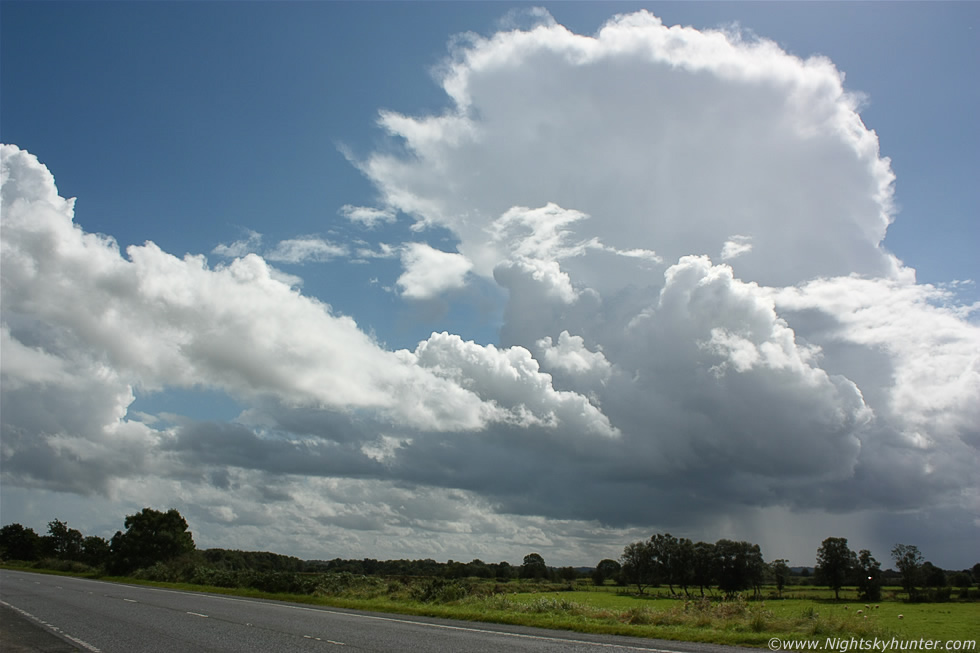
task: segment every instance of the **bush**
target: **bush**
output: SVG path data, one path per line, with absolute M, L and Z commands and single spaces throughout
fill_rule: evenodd
M 88 574 L 97 573 L 97 569 L 81 562 L 54 558 L 46 558 L 33 563 L 32 567 L 36 569 L 42 569 L 63 572 L 83 574 Z
M 313 593 L 320 596 L 340 596 L 366 598 L 373 598 L 391 592 L 392 586 L 381 578 L 371 576 L 357 575 L 350 572 L 339 572 L 319 575 L 315 577 L 316 583 Z
M 469 588 L 457 580 L 446 580 L 442 578 L 431 578 L 419 584 L 412 586 L 410 590 L 411 599 L 424 603 L 447 603 L 464 599 L 469 593 Z

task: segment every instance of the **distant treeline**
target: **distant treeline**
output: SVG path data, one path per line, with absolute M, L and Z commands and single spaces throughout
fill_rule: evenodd
M 705 589 L 716 588 L 728 598 L 749 591 L 760 597 L 763 585 L 775 585 L 780 596 L 793 575 L 786 559 L 765 562 L 759 545 L 748 542 L 723 539 L 713 544 L 675 537 L 666 533 L 653 535 L 650 539 L 627 544 L 620 559 L 618 574 L 614 570 L 614 561 L 601 561 L 593 575 L 600 574 L 604 565 L 618 580 L 634 586 L 641 595 L 646 587 L 667 585 L 670 594 L 675 594 L 675 587 L 688 596 L 691 589 L 698 589 L 703 597 Z M 869 550 L 851 551 L 846 538 L 830 537 L 822 542 L 816 553 L 816 564 L 812 578 L 813 583 L 831 588 L 837 599 L 843 586 L 856 587 L 860 598 L 867 601 L 877 601 L 886 582 L 900 585 L 912 601 L 951 599 L 953 587 L 960 589 L 960 598 L 979 598 L 969 590 L 975 584 L 980 584 L 980 562 L 967 570 L 948 572 L 925 560 L 915 545 L 896 544 L 890 553 L 897 571 L 884 571 Z
M 670 595 L 715 592 L 729 598 L 747 592 L 760 596 L 763 586 L 775 586 L 780 596 L 786 586 L 807 584 L 830 587 L 838 597 L 842 586 L 856 587 L 862 600 L 878 601 L 883 585 L 901 585 L 910 600 L 949 600 L 956 588 L 960 598 L 979 598 L 980 591 L 970 589 L 980 582 L 980 562 L 963 571 L 946 571 L 925 560 L 914 545 L 897 544 L 890 553 L 897 570 L 884 570 L 869 551 L 851 552 L 845 538 L 826 538 L 816 552 L 816 568 L 790 568 L 786 560 L 765 561 L 759 545 L 743 541 L 695 542 L 666 533 L 626 545 L 619 560 L 603 559 L 593 567 L 551 567 L 539 553 L 528 553 L 521 564 L 452 561 L 351 559 L 309 560 L 274 553 L 221 549 L 197 550 L 185 519 L 174 509 L 162 512 L 147 508 L 124 519 L 126 531 L 119 531 L 110 539 L 84 535 L 58 519 L 48 523 L 48 534 L 42 535 L 17 523 L 0 527 L 0 560 L 29 562 L 45 568 L 231 587 L 251 587 L 265 591 L 307 593 L 341 591 L 356 578 L 442 579 L 448 583 L 463 580 L 507 582 L 513 580 L 570 584 L 587 577 L 596 585 L 613 583 L 641 594 L 651 587 L 666 587 Z

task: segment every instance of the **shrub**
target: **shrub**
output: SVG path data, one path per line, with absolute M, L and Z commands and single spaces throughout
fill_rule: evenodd
M 97 569 L 81 562 L 76 561 L 52 558 L 46 558 L 36 562 L 32 566 L 36 569 L 42 569 L 62 572 L 77 573 L 95 573 Z
M 448 580 L 436 577 L 428 579 L 421 583 L 413 586 L 410 590 L 411 599 L 424 603 L 447 603 L 461 600 L 469 594 L 469 588 L 458 580 Z

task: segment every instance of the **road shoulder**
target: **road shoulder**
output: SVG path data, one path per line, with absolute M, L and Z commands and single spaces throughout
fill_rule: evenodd
M 5 653 L 77 653 L 81 649 L 58 636 L 54 633 L 40 624 L 20 614 L 8 606 L 0 605 L 0 649 Z

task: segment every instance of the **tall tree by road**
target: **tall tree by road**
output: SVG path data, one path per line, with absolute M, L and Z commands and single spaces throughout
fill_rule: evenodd
M 114 571 L 126 573 L 177 557 L 194 550 L 195 545 L 186 521 L 175 508 L 165 512 L 144 508 L 141 512 L 127 516 L 124 523 L 127 529 L 125 533 L 117 531 L 110 542 L 111 554 L 111 565 Z
M 41 538 L 33 529 L 25 527 L 17 522 L 0 527 L 0 559 L 7 560 L 33 561 L 38 559 L 41 549 Z

